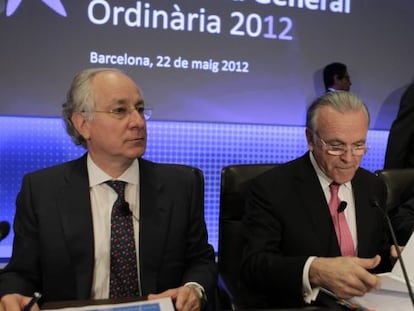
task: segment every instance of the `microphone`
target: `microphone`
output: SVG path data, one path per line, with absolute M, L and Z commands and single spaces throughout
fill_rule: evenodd
M 10 230 L 10 226 L 9 222 L 5 221 L 1 221 L 0 224 L 0 241 L 7 237 L 7 234 L 8 236 Z
M 372 205 L 379 209 L 386 220 L 388 227 L 389 230 L 391 234 L 392 240 L 397 252 L 397 257 L 400 263 L 405 282 L 407 287 L 410 299 L 413 306 L 414 306 L 414 298 L 413 291 L 411 285 L 406 269 L 397 240 L 395 234 L 394 230 L 392 226 L 391 221 L 387 213 L 381 207 L 378 201 L 374 199 L 371 203 L 372 203 Z
M 341 201 L 338 207 L 337 212 L 339 213 L 343 212 L 346 208 L 347 206 L 347 202 L 345 201 Z

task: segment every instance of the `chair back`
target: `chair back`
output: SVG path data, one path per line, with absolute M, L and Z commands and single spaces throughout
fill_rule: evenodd
M 393 212 L 395 208 L 400 205 L 408 199 L 414 186 L 414 168 L 408 168 L 404 169 L 389 169 L 379 170 L 374 173 L 380 177 L 383 181 L 386 187 L 386 209 L 388 213 Z
M 234 310 L 248 307 L 243 303 L 246 297 L 242 297 L 239 290 L 240 286 L 240 267 L 243 248 L 242 230 L 241 226 L 243 217 L 245 212 L 245 196 L 249 185 L 252 179 L 262 173 L 278 165 L 279 164 L 242 164 L 226 166 L 222 169 L 221 176 L 220 199 L 219 228 L 218 255 L 219 285 L 219 293 L 220 307 Z

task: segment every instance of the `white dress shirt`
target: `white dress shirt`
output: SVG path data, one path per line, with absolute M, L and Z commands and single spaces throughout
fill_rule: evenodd
M 353 194 L 351 181 L 340 185 L 339 189 L 338 194 L 340 201 L 344 201 L 348 203 L 344 212 L 352 237 L 355 249 L 357 251 L 357 234 L 355 210 L 355 202 Z M 320 288 L 312 288 L 309 281 L 309 272 L 310 266 L 313 261 L 316 257 L 310 256 L 306 262 L 303 271 L 303 276 L 302 280 L 303 284 L 304 298 L 307 303 L 309 303 L 314 300 L 315 300 L 319 292 Z M 309 153 L 311 162 L 317 174 L 320 183 L 325 195 L 328 204 L 331 196 L 329 186 L 333 182 L 334 181 L 325 175 L 321 170 L 316 162 L 312 152 Z
M 88 154 L 87 161 L 87 165 L 89 177 L 90 194 L 92 209 L 92 213 L 94 237 L 95 246 L 94 251 L 94 269 L 91 293 L 91 299 L 102 299 L 109 298 L 110 260 L 111 219 L 111 211 L 114 203 L 117 198 L 116 192 L 108 185 L 104 182 L 114 179 L 108 175 L 95 164 Z M 139 249 L 138 245 L 139 229 L 139 164 L 136 158 L 129 168 L 120 176 L 116 179 L 127 182 L 125 190 L 125 197 L 133 214 L 133 223 L 135 235 L 135 242 L 137 258 L 138 280 L 139 278 Z

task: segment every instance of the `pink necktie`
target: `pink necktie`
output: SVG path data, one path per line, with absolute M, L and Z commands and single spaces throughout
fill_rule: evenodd
M 334 225 L 337 238 L 341 251 L 342 256 L 354 256 L 355 254 L 354 245 L 350 231 L 343 211 L 339 212 L 338 209 L 340 202 L 340 200 L 338 196 L 339 184 L 334 182 L 329 185 L 330 189 L 331 197 L 329 202 L 329 206 L 330 212 Z

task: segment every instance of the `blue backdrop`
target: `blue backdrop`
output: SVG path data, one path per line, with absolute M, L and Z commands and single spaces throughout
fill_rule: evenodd
M 244 163 L 279 163 L 288 161 L 304 153 L 307 149 L 304 127 L 296 127 L 244 124 L 181 122 L 148 121 L 148 146 L 145 158 L 158 162 L 187 164 L 200 168 L 205 174 L 205 213 L 209 234 L 209 241 L 217 251 L 220 178 L 221 169 L 226 165 Z M 84 153 L 84 149 L 73 145 L 65 130 L 60 118 L 37 118 L 0 116 L 0 169 L 2 177 L 0 181 L 0 220 L 12 221 L 15 209 L 15 199 L 20 187 L 22 176 L 28 172 L 76 158 Z M 363 159 L 362 166 L 372 171 L 382 168 L 388 135 L 388 131 L 370 130 L 368 136 L 369 151 Z M 7 238 L 0 242 L 0 257 L 10 257 L 13 233 Z

